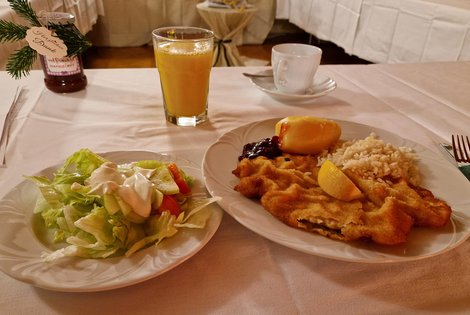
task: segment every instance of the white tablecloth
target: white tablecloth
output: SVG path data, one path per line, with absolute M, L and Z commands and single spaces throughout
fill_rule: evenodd
M 85 91 L 64 95 L 55 94 L 43 88 L 41 72 L 33 72 L 31 76 L 19 82 L 25 86 L 22 109 L 12 128 L 12 140 L 7 153 L 8 168 L 0 169 L 0 196 L 22 180 L 22 174 L 30 174 L 60 161 L 79 148 L 86 146 L 95 151 L 143 149 L 179 153 L 200 163 L 206 148 L 224 133 L 243 124 L 268 118 L 292 115 L 313 115 L 358 122 L 385 129 L 420 143 L 437 152 L 436 141 L 449 140 L 451 133 L 470 133 L 470 62 L 381 65 L 348 65 L 320 66 L 319 71 L 335 79 L 339 87 L 330 94 L 303 105 L 279 103 L 255 88 L 241 73 L 247 71 L 257 71 L 261 68 L 213 68 L 209 100 L 209 122 L 195 128 L 170 125 L 164 121 L 161 95 L 157 72 L 153 69 L 86 70 L 89 84 Z M 369 264 L 345 262 L 304 254 L 272 242 L 247 229 L 225 214 L 222 223 L 214 237 L 199 253 L 178 267 L 158 277 L 130 287 L 100 293 L 61 293 L 35 288 L 0 273 L 0 314 L 146 314 L 150 313 L 169 314 L 422 314 L 434 313 L 463 314 L 470 311 L 470 240 L 447 253 L 435 257 L 407 263 Z M 1 71 L 0 82 L 13 86 L 17 83 Z
M 236 9 L 210 7 L 209 2 L 198 3 L 197 8 L 198 12 L 201 17 L 215 34 L 214 66 L 243 66 L 245 65 L 237 48 L 236 42 L 242 43 L 243 32 L 246 27 L 250 23 L 257 11 L 257 7 L 246 8 L 242 10 Z
M 343 48 L 346 52 L 375 63 L 402 63 L 448 61 L 470 60 L 470 26 L 468 22 L 470 18 L 470 2 L 465 0 L 408 0 L 398 1 L 364 0 L 345 1 L 335 0 L 277 0 L 277 8 L 276 17 L 286 19 L 308 32 L 323 40 L 331 41 Z

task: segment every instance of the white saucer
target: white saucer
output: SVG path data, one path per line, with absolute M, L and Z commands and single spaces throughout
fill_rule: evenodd
M 305 102 L 325 95 L 333 91 L 336 87 L 336 82 L 329 77 L 321 73 L 317 73 L 314 78 L 311 87 L 307 90 L 306 94 L 290 94 L 279 91 L 274 84 L 274 80 L 272 76 L 262 77 L 255 77 L 249 79 L 257 88 L 266 93 L 273 98 L 282 102 Z M 272 70 L 267 70 L 256 73 L 255 75 L 272 74 Z

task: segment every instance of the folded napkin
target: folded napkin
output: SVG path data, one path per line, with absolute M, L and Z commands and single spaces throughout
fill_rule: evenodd
M 470 182 L 470 165 L 463 165 L 465 166 L 460 166 L 458 167 L 459 169 Z
M 439 143 L 438 147 L 444 155 L 450 162 L 458 167 L 458 168 L 469 181 L 470 179 L 470 164 L 466 165 L 468 164 L 457 163 L 454 158 L 452 145 L 445 143 Z

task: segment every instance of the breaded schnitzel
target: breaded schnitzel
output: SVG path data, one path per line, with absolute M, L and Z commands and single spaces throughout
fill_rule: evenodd
M 389 183 L 362 178 L 360 175 L 350 171 L 345 171 L 348 176 L 366 195 L 374 203 L 379 206 L 384 203 L 385 198 L 391 196 L 399 200 L 404 204 L 402 210 L 412 217 L 415 225 L 427 227 L 440 227 L 445 225 L 449 220 L 451 213 L 451 208 L 445 202 L 434 197 L 431 191 L 421 187 L 409 185 L 406 181 L 402 180 L 395 183 Z
M 242 159 L 232 173 L 241 179 L 234 189 L 249 198 L 260 198 L 262 206 L 274 216 L 289 226 L 321 234 L 336 240 L 350 241 L 366 238 L 380 244 L 392 245 L 406 242 L 406 238 L 413 225 L 436 227 L 444 225 L 448 222 L 451 210 L 446 203 L 434 197 L 431 192 L 423 188 L 410 186 L 404 182 L 390 183 L 362 178 L 356 174 L 347 174 L 364 193 L 364 197 L 353 201 L 347 202 L 336 199 L 328 195 L 318 186 L 317 179 L 318 169 L 316 157 L 308 155 L 291 155 L 285 154 L 272 160 L 261 156 L 254 159 Z
M 317 159 L 311 156 L 283 154 L 284 155 L 273 159 L 269 159 L 263 156 L 252 159 L 245 158 L 240 161 L 236 170 L 233 171 L 233 174 L 240 178 L 240 184 L 238 184 L 236 190 L 245 196 L 251 198 L 259 198 L 268 191 L 277 190 L 282 190 L 286 189 L 291 185 L 296 183 L 302 187 L 306 188 L 318 186 L 316 178 L 318 173 Z

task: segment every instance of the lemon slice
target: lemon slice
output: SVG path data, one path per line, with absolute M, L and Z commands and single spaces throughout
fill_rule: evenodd
M 362 197 L 362 192 L 358 188 L 347 176 L 347 175 L 332 162 L 327 159 L 322 165 L 319 171 L 318 176 L 318 183 L 321 189 L 329 195 L 337 199 L 344 201 L 350 201 Z

